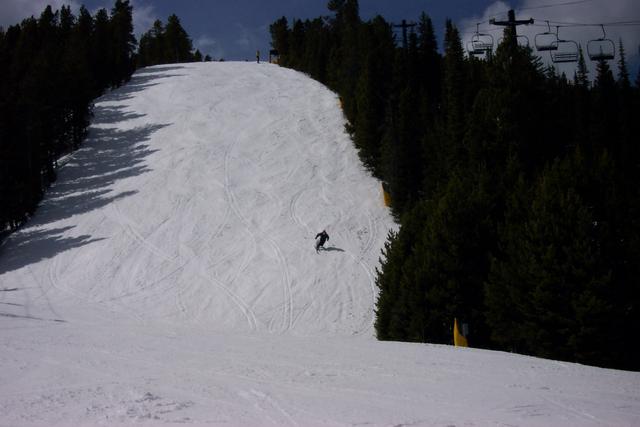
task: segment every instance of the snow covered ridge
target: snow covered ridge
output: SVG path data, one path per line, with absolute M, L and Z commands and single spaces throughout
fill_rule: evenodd
M 0 250 L 0 425 L 88 425 L 139 422 L 151 425 L 170 423 L 252 425 L 552 425 L 640 425 L 640 375 L 495 352 L 428 345 L 374 341 L 375 267 L 392 220 L 383 204 L 380 186 L 363 168 L 347 135 L 336 95 L 302 74 L 268 64 L 223 62 L 152 67 L 138 71 L 129 84 L 106 95 L 97 102 L 88 140 L 69 160 L 28 225 L 11 237 Z M 325 251 L 315 252 L 313 236 L 324 228 L 331 235 Z

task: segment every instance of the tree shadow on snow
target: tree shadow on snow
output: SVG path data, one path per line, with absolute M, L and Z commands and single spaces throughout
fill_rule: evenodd
M 64 164 L 58 171 L 58 179 L 47 192 L 36 212 L 24 227 L 8 237 L 0 247 L 0 274 L 27 266 L 70 249 L 80 247 L 99 240 L 89 235 L 69 236 L 74 226 L 51 228 L 52 223 L 94 210 L 137 193 L 137 191 L 114 191 L 113 186 L 117 181 L 141 175 L 151 170 L 146 158 L 157 150 L 151 148 L 149 142 L 154 133 L 170 124 L 148 124 L 130 129 L 122 129 L 122 123 L 145 115 L 129 111 L 126 105 L 105 107 L 99 105 L 94 111 L 94 118 L 88 135 L 81 148 L 66 158 Z M 148 86 L 155 80 L 167 76 L 160 73 L 154 73 L 133 78 L 133 83 L 113 91 L 100 99 L 116 101 Z
M 135 73 L 127 84 L 118 88 L 112 90 L 106 93 L 96 100 L 99 102 L 123 101 L 132 98 L 134 94 L 142 91 L 148 88 L 160 84 L 159 80 L 171 77 L 177 77 L 184 76 L 184 74 L 173 74 L 169 72 L 181 69 L 185 67 L 171 66 L 173 67 L 159 68 L 146 68 Z
M 83 235 L 75 237 L 62 237 L 63 233 L 74 228 L 73 226 L 50 229 L 45 229 L 22 231 L 15 234 L 7 245 L 3 245 L 2 250 L 0 250 L 0 275 L 7 272 L 15 270 L 54 256 L 55 254 L 101 240 L 103 238 L 96 238 L 92 239 L 90 235 Z M 5 291 L 12 289 L 2 289 Z
M 141 175 L 151 170 L 145 159 L 156 151 L 146 143 L 154 132 L 168 125 L 147 125 L 130 130 L 121 130 L 117 128 L 92 128 L 83 147 L 76 151 L 59 172 L 59 179 L 49 190 L 35 215 L 29 223 L 29 226 L 38 226 L 53 222 L 100 208 L 112 202 L 137 193 L 137 191 L 123 191 L 116 193 L 111 188 L 113 184 L 120 180 Z
M 133 77 L 139 76 L 154 75 L 161 73 L 165 73 L 169 71 L 176 71 L 185 69 L 188 66 L 178 64 L 168 65 L 157 65 L 145 67 L 137 70 Z
M 104 106 L 100 105 L 93 108 L 93 114 L 92 125 L 110 125 L 129 120 L 140 118 L 146 116 L 143 114 L 123 111 L 122 107 Z

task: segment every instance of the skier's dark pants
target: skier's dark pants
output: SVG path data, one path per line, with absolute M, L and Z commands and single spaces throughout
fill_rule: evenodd
M 323 246 L 326 241 L 326 238 L 323 236 L 322 235 L 316 245 L 316 251 L 317 251 L 322 247 L 324 250 Z

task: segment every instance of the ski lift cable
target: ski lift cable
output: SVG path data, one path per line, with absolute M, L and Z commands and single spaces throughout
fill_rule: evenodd
M 551 25 L 565 28 L 570 27 L 600 27 L 604 25 L 608 27 L 623 26 L 635 26 L 640 25 L 640 20 L 630 21 L 624 21 L 597 23 L 591 23 L 569 22 L 564 22 L 551 20 L 537 19 L 533 18 L 537 21 L 549 22 Z M 546 27 L 546 24 L 534 24 L 532 25 Z
M 556 26 L 556 33 L 559 28 L 584 27 L 600 27 L 604 29 L 604 26 L 611 27 L 634 26 L 640 26 L 640 20 L 622 21 L 617 21 L 605 23 L 591 23 L 569 22 L 565 22 L 534 18 L 534 22 L 531 26 L 547 28 L 550 33 L 550 25 Z M 462 31 L 474 28 L 476 29 L 476 35 L 480 29 L 480 25 L 488 23 L 491 21 L 483 21 L 463 28 Z M 559 4 L 554 6 L 582 3 L 594 0 L 583 0 L 579 1 L 576 1 Z M 487 32 L 502 31 L 501 28 L 485 28 L 481 31 Z M 526 8 L 529 9 L 533 9 L 542 8 L 542 6 L 532 8 Z M 545 23 L 535 23 L 541 21 Z
M 487 24 L 489 23 L 488 19 L 487 21 L 478 22 L 472 25 L 470 25 L 460 28 L 457 29 L 460 31 L 464 31 L 470 29 L 476 28 L 476 30 L 478 26 L 483 24 Z
M 608 23 L 578 23 L 566 22 L 554 21 L 550 19 L 544 19 L 534 18 L 535 21 L 548 21 L 555 25 L 556 24 L 566 25 L 585 26 L 596 26 L 605 25 L 609 26 L 614 25 L 640 25 L 640 21 L 628 21 Z M 538 6 L 523 8 L 518 8 L 517 11 L 533 10 L 578 4 L 592 2 L 597 0 L 575 0 L 567 2 L 555 4 L 550 4 Z M 503 11 L 502 13 L 494 15 L 488 18 L 493 18 L 502 17 L 506 14 Z M 484 21 L 480 23 L 486 23 L 490 21 Z M 534 24 L 532 25 L 540 26 L 540 24 Z
M 527 10 L 533 10 L 563 6 L 579 4 L 586 3 L 594 1 L 595 0 L 575 0 L 573 1 L 565 2 L 563 3 L 551 4 L 529 7 L 525 8 L 521 8 L 517 9 L 520 11 Z
M 568 27 L 595 26 L 599 27 L 603 25 L 608 27 L 617 26 L 636 26 L 640 25 L 640 20 L 607 22 L 591 23 L 574 22 L 556 21 L 551 19 L 541 18 L 534 18 L 534 23 L 529 25 L 531 26 L 547 28 L 549 24 L 553 26 Z M 474 24 L 459 28 L 459 30 L 477 29 L 477 25 L 487 24 L 491 21 L 482 21 Z M 483 31 L 496 30 L 491 28 L 485 29 L 483 26 Z M 495 15 L 496 17 L 502 15 Z M 539 22 L 545 22 L 543 23 L 537 23 Z
M 549 8 L 579 4 L 592 2 L 597 0 L 575 0 L 566 2 L 563 3 L 549 4 L 524 8 L 518 8 L 517 11 L 533 10 Z M 492 18 L 502 17 L 506 14 L 503 11 L 502 13 L 489 17 Z

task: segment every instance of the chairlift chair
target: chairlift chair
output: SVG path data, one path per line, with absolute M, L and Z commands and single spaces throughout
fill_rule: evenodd
M 615 57 L 615 46 L 614 42 L 606 37 L 606 33 L 602 25 L 603 37 L 598 39 L 589 40 L 587 44 L 587 52 L 589 57 L 592 61 L 609 60 L 613 60 Z
M 578 62 L 579 56 L 579 48 L 578 43 L 572 40 L 565 40 L 557 39 L 553 44 L 553 48 L 549 50 L 552 62 L 557 63 L 563 63 Z
M 486 52 L 489 52 L 493 50 L 494 40 L 490 34 L 476 33 L 472 38 L 471 42 L 474 46 L 474 48 L 478 50 L 482 50 Z
M 485 54 L 486 52 L 485 50 L 479 47 L 476 47 L 473 42 L 469 41 L 467 44 L 467 51 L 470 56 L 481 56 Z
M 494 39 L 492 35 L 487 33 L 479 33 L 479 24 L 477 24 L 477 28 L 476 33 L 472 36 L 471 40 L 467 45 L 467 49 L 470 54 L 476 56 L 487 54 L 493 51 Z
M 554 42 L 558 42 L 558 37 L 557 32 L 555 33 L 551 32 L 550 28 L 549 21 L 546 21 L 548 26 L 548 31 L 541 33 L 536 34 L 534 37 L 534 42 L 537 52 L 548 51 L 553 51 L 558 49 L 558 45 Z
M 530 42 L 528 37 L 525 35 L 516 35 L 517 41 L 519 46 L 524 47 L 528 47 L 530 46 Z

